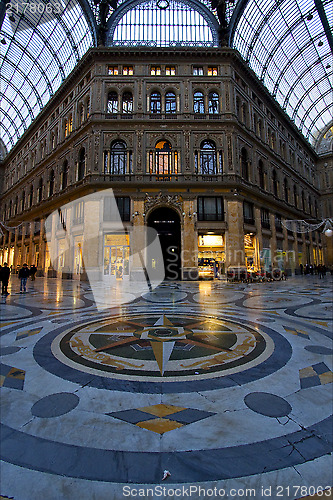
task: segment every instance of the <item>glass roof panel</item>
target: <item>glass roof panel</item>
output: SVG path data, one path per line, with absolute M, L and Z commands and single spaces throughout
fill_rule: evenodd
M 108 35 L 108 45 L 121 45 L 174 46 L 216 46 L 218 43 L 218 38 L 216 30 L 216 20 L 204 5 L 196 8 L 195 4 L 174 0 L 169 0 L 167 9 L 161 9 L 158 5 L 157 0 L 144 0 L 134 6 L 130 5 L 127 10 L 125 5 L 124 10 L 118 14 L 121 18 L 116 20 L 115 25 L 111 20 L 111 26 Z M 211 17 L 215 21 L 212 23 Z
M 0 137 L 9 151 L 42 108 L 46 104 L 88 49 L 92 44 L 92 36 L 84 12 L 77 0 L 62 0 L 56 4 L 61 7 L 59 14 L 55 10 L 49 13 L 45 7 L 51 3 L 44 0 L 40 0 L 45 6 L 41 13 L 28 10 L 23 11 L 23 6 L 19 0 L 16 9 L 12 16 L 6 14 L 0 33 L 0 38 L 6 42 L 0 44 L 0 97 L 1 101 L 0 122 Z
M 326 19 L 322 18 L 322 13 L 318 12 L 314 0 L 277 0 L 273 1 L 259 0 L 247 0 L 237 23 L 233 24 L 232 46 L 238 49 L 241 54 L 250 65 L 272 94 L 295 122 L 305 137 L 313 143 L 321 128 L 332 120 L 327 108 L 333 100 L 332 89 L 332 70 L 333 62 L 328 37 L 325 31 L 325 22 L 332 27 L 333 21 L 333 0 L 323 0 L 322 3 Z

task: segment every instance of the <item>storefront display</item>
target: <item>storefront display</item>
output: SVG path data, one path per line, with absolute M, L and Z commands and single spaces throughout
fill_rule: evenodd
M 130 253 L 129 240 L 129 235 L 125 234 L 106 234 L 104 237 L 104 277 L 112 276 L 119 280 L 129 276 L 129 257 Z
M 198 264 L 199 278 L 204 279 L 210 279 L 217 278 L 224 272 L 225 252 L 223 237 L 223 235 L 209 234 L 198 235 Z

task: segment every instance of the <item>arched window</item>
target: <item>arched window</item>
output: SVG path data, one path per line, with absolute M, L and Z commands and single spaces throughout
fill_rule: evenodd
M 204 100 L 204 96 L 202 92 L 195 92 L 193 98 L 193 109 L 194 113 L 204 114 L 205 112 Z
M 118 113 L 118 96 L 117 92 L 112 91 L 108 93 L 107 110 L 108 113 L 110 114 L 114 114 Z
M 284 198 L 287 203 L 289 200 L 289 194 L 288 181 L 286 177 L 284 179 Z
M 236 97 L 236 114 L 239 119 L 241 118 L 240 107 L 240 101 L 239 97 Z
M 88 98 L 86 102 L 86 119 L 88 119 L 90 115 L 90 98 Z
M 176 113 L 176 107 L 177 109 L 176 100 L 176 96 L 174 92 L 167 92 L 165 96 L 165 113 L 167 114 L 171 114 Z
M 200 173 L 203 175 L 216 175 L 218 171 L 217 166 L 217 157 L 216 146 L 213 141 L 206 140 L 201 143 L 200 152 Z
M 259 138 L 262 138 L 262 122 L 260 118 L 257 123 L 257 134 Z
M 62 173 L 62 189 L 64 189 L 67 187 L 68 181 L 68 162 L 66 159 L 63 164 Z
M 33 202 L 33 185 L 31 185 L 29 195 L 29 209 L 32 206 Z
M 85 172 L 86 161 L 85 156 L 85 148 L 82 148 L 80 151 L 79 155 L 78 166 L 78 181 L 82 180 L 84 178 Z
M 132 8 L 121 11 L 116 22 L 108 33 L 107 45 L 134 46 L 180 47 L 211 46 L 218 46 L 216 30 L 199 9 L 194 10 L 192 5 L 176 0 L 171 3 L 165 2 L 161 3 L 150 0 L 138 4 L 134 3 Z M 160 61 L 156 60 L 153 67 L 157 67 Z M 123 3 L 118 1 L 118 5 Z
M 112 143 L 110 153 L 110 169 L 109 173 L 116 175 L 122 175 L 126 174 L 127 153 L 126 148 L 126 142 L 118 140 Z
M 55 176 L 53 168 L 50 172 L 49 179 L 49 196 L 52 196 L 54 192 L 54 184 Z
M 248 159 L 248 154 L 246 149 L 242 147 L 241 152 L 241 172 L 242 176 L 245 180 L 249 180 L 249 176 Z
M 259 178 L 259 184 L 260 188 L 265 189 L 265 183 L 264 168 L 262 160 L 259 160 L 258 168 Z
M 241 119 L 244 124 L 247 125 L 247 114 L 248 116 L 247 109 L 247 104 L 245 103 L 242 104 L 241 113 Z
M 164 178 L 167 176 L 178 173 L 178 155 L 177 151 L 172 151 L 172 147 L 169 141 L 161 140 L 156 145 L 154 151 L 149 152 L 149 170 L 151 174 L 155 174 Z
M 158 92 L 152 92 L 150 98 L 150 112 L 154 114 L 158 114 L 161 113 L 161 94 Z
M 294 197 L 294 204 L 297 209 L 298 207 L 298 197 L 297 188 L 295 184 L 293 189 Z
M 131 92 L 124 92 L 122 96 L 122 113 L 129 114 L 133 113 L 133 96 Z
M 276 170 L 274 169 L 272 174 L 273 182 L 273 192 L 274 196 L 278 197 L 278 183 Z
M 218 93 L 214 92 L 210 92 L 208 96 L 208 113 L 211 114 L 218 114 L 219 112 L 219 97 Z
M 38 202 L 40 203 L 42 201 L 43 193 L 43 180 L 44 179 L 40 178 L 38 186 Z
M 22 192 L 21 207 L 21 208 L 22 213 L 25 209 L 25 191 Z
M 72 131 L 73 129 L 73 119 L 72 114 L 69 115 L 68 124 L 68 133 L 69 135 Z
M 81 102 L 79 109 L 79 121 L 81 125 L 84 121 L 84 106 Z
M 67 117 L 64 122 L 64 137 L 66 138 L 69 134 L 69 125 Z M 42 158 L 44 154 L 44 150 L 42 145 L 42 154 L 41 152 Z

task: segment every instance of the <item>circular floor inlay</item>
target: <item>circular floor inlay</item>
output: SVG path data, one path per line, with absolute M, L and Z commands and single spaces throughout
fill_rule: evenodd
M 272 353 L 274 344 L 269 337 L 253 329 L 228 320 L 219 320 L 201 316 L 196 317 L 154 314 L 149 316 L 136 315 L 104 320 L 70 330 L 58 336 L 52 343 L 52 351 L 55 357 L 64 363 L 79 370 L 114 378 L 130 378 L 130 380 L 193 380 L 194 374 L 197 379 L 210 377 L 214 374 L 232 370 L 233 373 L 255 365 L 267 358 Z
M 284 399 L 280 397 L 273 394 L 262 392 L 254 392 L 256 393 L 251 393 L 244 397 L 244 402 L 249 408 L 257 413 L 270 417 L 282 417 L 287 415 L 291 412 L 292 408 L 288 402 Z
M 313 346 L 306 346 L 305 348 L 306 350 L 316 354 L 328 355 L 332 355 L 333 353 L 333 349 L 325 347 L 326 346 L 311 345 Z
M 48 418 L 57 417 L 65 414 L 71 411 L 78 405 L 79 401 L 79 397 L 75 394 L 62 392 L 50 395 L 43 398 L 34 404 L 31 410 L 33 415 L 37 417 L 44 418 Z

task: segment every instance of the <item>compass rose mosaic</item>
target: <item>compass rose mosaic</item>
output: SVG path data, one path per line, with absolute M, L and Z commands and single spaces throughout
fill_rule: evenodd
M 145 316 L 133 316 L 114 318 L 91 323 L 62 333 L 53 340 L 51 348 L 54 356 L 62 363 L 78 370 L 105 377 L 152 381 L 172 381 L 202 379 L 237 372 L 257 365 L 269 357 L 275 348 L 271 338 L 264 333 L 230 320 L 215 319 L 203 316 L 184 317 L 179 315 L 156 315 Z

